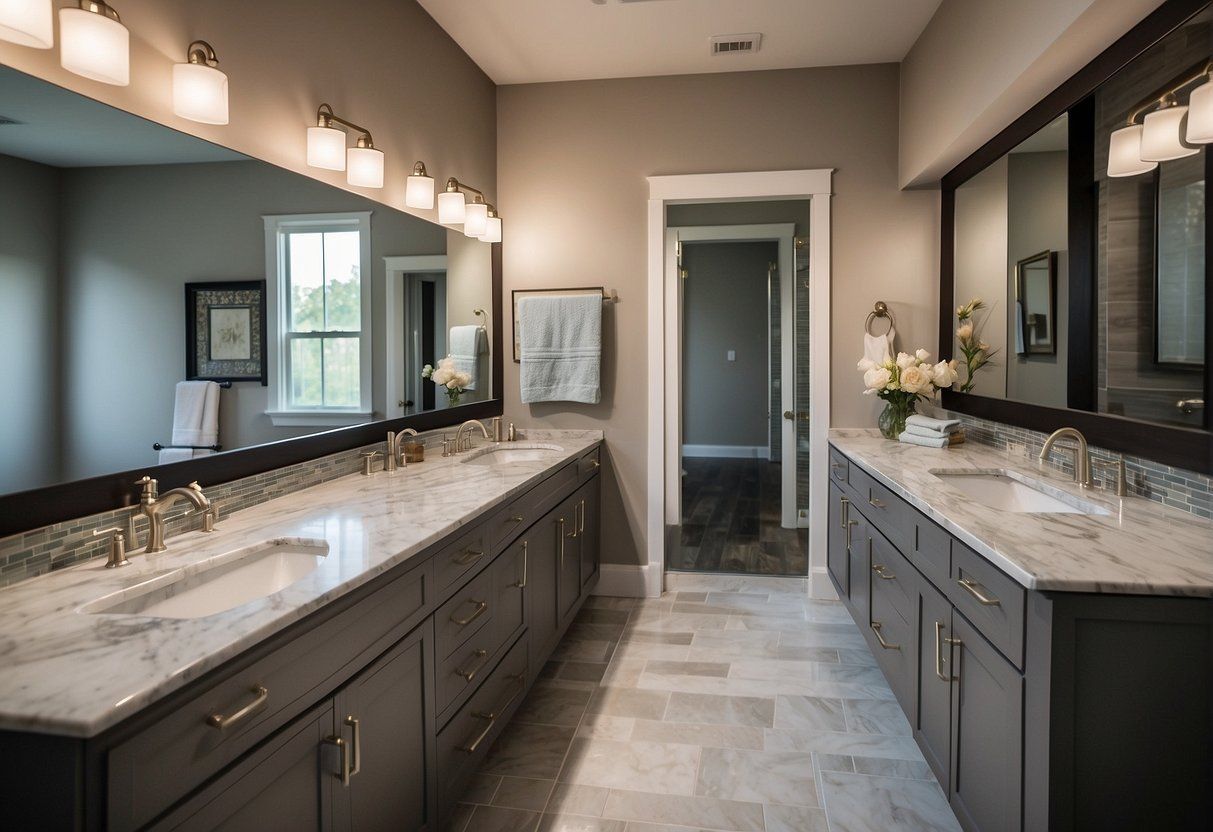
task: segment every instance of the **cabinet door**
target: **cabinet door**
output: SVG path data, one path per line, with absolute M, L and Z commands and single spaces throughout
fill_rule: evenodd
M 851 510 L 850 501 L 837 486 L 831 483 L 829 490 L 829 522 L 827 560 L 828 571 L 841 597 L 846 597 L 848 592 L 848 543 L 855 520 L 850 519 Z
M 951 699 L 953 687 L 952 610 L 950 602 L 926 580 L 919 582 L 917 623 L 918 653 L 917 672 L 918 706 L 912 720 L 915 739 L 941 786 L 947 789 L 950 782 Z
M 583 594 L 587 591 L 590 585 L 598 575 L 600 563 L 600 477 L 595 477 L 580 489 L 578 506 L 580 514 L 578 527 L 581 551 L 581 581 Z
M 984 832 L 1018 832 L 1021 828 L 1022 807 L 1023 679 L 1016 669 L 991 646 L 963 616 L 953 612 L 954 648 L 951 737 L 952 748 L 950 802 L 958 818 L 966 829 Z
M 427 679 L 426 666 L 431 662 L 432 628 L 428 622 L 401 641 L 356 677 L 336 696 L 336 724 L 334 733 L 343 739 L 346 751 L 342 765 L 348 765 L 349 777 L 336 781 L 335 813 L 339 828 L 355 830 L 422 830 L 431 825 L 434 761 L 429 729 L 432 715 L 427 714 L 426 704 L 432 701 L 432 686 Z
M 559 512 L 553 511 L 539 520 L 520 538 L 526 541 L 528 556 L 528 576 L 525 599 L 527 624 L 530 633 L 529 646 L 529 683 L 541 671 L 546 658 L 554 647 L 559 627 L 557 588 L 559 573 L 557 536 Z
M 851 528 L 848 550 L 848 565 L 849 577 L 847 594 L 855 620 L 862 626 L 870 624 L 870 598 L 871 578 L 870 571 L 872 542 L 870 528 L 867 520 L 850 505 L 849 510 L 855 524 Z
M 581 597 L 581 546 L 579 498 L 576 494 L 567 500 L 558 508 L 556 513 L 558 568 L 558 608 L 559 622 L 562 629 L 570 620 Z
M 243 760 L 231 767 L 201 793 L 151 827 L 156 830 L 223 830 L 227 832 L 263 832 L 268 829 L 327 830 L 332 828 L 331 817 L 333 790 L 340 785 L 336 777 L 337 755 L 329 740 L 333 719 L 331 704 L 304 716 L 283 728 Z

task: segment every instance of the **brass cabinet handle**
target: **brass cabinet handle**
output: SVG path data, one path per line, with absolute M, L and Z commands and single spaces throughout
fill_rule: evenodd
M 351 772 L 348 746 L 342 737 L 336 736 L 330 736 L 325 738 L 324 742 L 334 745 L 338 749 L 340 756 L 339 770 L 334 776 L 339 779 L 344 787 L 349 787 Z
M 209 715 L 205 721 L 208 726 L 222 730 L 226 729 L 238 723 L 263 708 L 268 700 L 268 688 L 258 684 L 253 686 L 250 692 L 254 694 L 254 700 L 228 716 L 216 713 Z
M 947 682 L 951 680 L 949 676 L 944 673 L 943 665 L 947 662 L 942 653 L 943 645 L 942 633 L 945 627 L 945 622 L 935 621 L 935 674 L 941 680 Z
M 590 461 L 590 465 L 595 469 L 600 468 L 600 460 L 596 458 L 592 458 Z
M 361 769 L 361 757 L 360 720 L 350 714 L 345 720 L 345 724 L 352 727 L 352 740 L 351 747 L 352 767 L 350 767 L 348 777 L 351 777 L 358 774 Z
M 520 515 L 514 515 L 508 518 L 510 522 L 517 523 L 522 523 L 524 520 L 524 516 Z
M 851 501 L 846 497 L 841 497 L 842 515 L 842 522 L 841 527 L 846 531 L 845 548 L 849 550 L 852 541 L 851 532 L 853 526 L 858 525 L 858 521 L 850 519 L 850 511 Z
M 525 687 L 526 669 L 521 673 L 507 678 L 515 679 L 519 682 L 518 686 L 505 702 L 493 710 L 488 712 L 473 711 L 471 715 L 476 718 L 487 720 L 486 726 L 468 745 L 461 747 L 461 750 L 468 754 L 474 753 L 493 728 L 495 722 L 522 692 Z
M 484 556 L 484 550 L 467 548 L 462 555 L 453 559 L 454 563 L 461 565 L 466 565 L 475 562 Z
M 524 540 L 522 543 L 522 578 L 511 585 L 515 588 L 522 589 L 527 586 L 528 578 L 528 541 Z
M 976 582 L 966 578 L 962 578 L 957 580 L 958 585 L 962 587 L 977 599 L 982 605 L 991 606 L 996 606 L 1000 605 L 1000 599 L 986 595 L 981 589 L 986 589 Z
M 841 522 L 840 527 L 845 531 L 848 527 L 848 520 L 850 501 L 848 497 L 840 497 L 841 513 Z
M 458 668 L 454 672 L 459 676 L 470 682 L 484 666 L 486 664 L 488 655 L 487 651 L 483 649 L 476 649 L 472 657 L 478 661 L 477 666 L 466 669 Z
M 885 503 L 879 499 L 875 497 L 870 497 L 868 501 L 870 506 L 877 508 L 885 508 Z
M 471 623 L 481 616 L 487 610 L 488 606 L 487 601 L 479 601 L 475 599 L 469 599 L 468 603 L 476 604 L 476 608 L 472 614 L 466 618 L 461 619 L 451 615 L 450 621 L 460 626 L 465 626 Z
M 900 645 L 886 642 L 881 633 L 882 626 L 881 622 L 874 621 L 870 623 L 870 627 L 875 634 L 881 647 L 884 649 L 900 650 L 901 649 Z
M 585 517 L 586 501 L 583 499 L 578 504 L 579 508 L 578 535 L 584 535 Z
M 880 578 L 886 580 L 896 580 L 896 575 L 890 573 L 886 573 L 884 565 L 873 565 L 871 568 L 874 573 Z
M 565 536 L 564 531 L 565 523 L 565 519 L 562 517 L 557 519 L 558 525 L 559 549 L 559 563 L 561 568 L 563 568 L 565 557 Z

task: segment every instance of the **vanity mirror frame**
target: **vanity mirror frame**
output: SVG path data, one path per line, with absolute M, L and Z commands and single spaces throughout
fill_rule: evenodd
M 407 427 L 422 432 L 458 424 L 468 419 L 486 419 L 503 415 L 503 377 L 502 326 L 491 326 L 491 367 L 494 398 L 455 407 L 335 429 L 174 463 L 151 465 L 105 475 L 0 496 L 0 538 L 89 515 L 135 505 L 140 497 L 134 482 L 145 474 L 156 478 L 162 491 L 197 481 L 204 488 L 386 440 L 387 431 L 399 431 Z M 492 309 L 498 312 L 503 308 L 502 243 L 491 243 Z
M 1204 429 L 1171 426 L 1095 412 L 1096 300 L 1094 249 L 1096 222 L 1094 119 L 1094 93 L 1107 80 L 1194 15 L 1210 5 L 1209 0 L 1167 0 L 1132 29 L 944 176 L 941 183 L 941 226 L 939 320 L 939 355 L 955 355 L 955 195 L 958 188 L 1065 112 L 1070 114 L 1068 174 L 1068 271 L 1069 305 L 1067 409 L 943 389 L 941 403 L 947 410 L 1047 433 L 1065 425 L 1078 428 L 1093 445 L 1204 473 L 1213 473 L 1213 411 L 1204 408 Z M 1213 392 L 1213 338 L 1206 336 L 1204 390 Z M 1206 321 L 1213 320 L 1213 293 L 1205 292 Z M 1213 212 L 1206 212 L 1206 239 L 1213 239 Z M 1213 145 L 1206 153 L 1206 180 L 1213 165 Z M 1206 281 L 1213 272 L 1213 258 L 1206 257 Z

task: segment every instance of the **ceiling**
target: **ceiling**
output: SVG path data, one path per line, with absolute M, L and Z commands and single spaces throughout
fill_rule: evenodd
M 504 84 L 894 62 L 901 62 L 940 4 L 941 0 L 419 0 L 423 7 L 497 84 Z M 717 34 L 762 33 L 761 48 L 755 53 L 712 56 L 708 39 Z
M 57 167 L 89 167 L 227 161 L 246 159 L 243 155 L 115 108 L 9 68 L 0 66 L 0 117 L 17 123 L 0 123 L 0 153 Z

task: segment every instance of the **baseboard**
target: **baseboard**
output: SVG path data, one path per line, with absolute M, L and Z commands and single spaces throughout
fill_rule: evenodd
M 821 600 L 838 600 L 838 595 L 825 567 L 814 566 L 811 571 L 809 579 L 809 598 Z
M 601 564 L 598 582 L 593 591 L 594 595 L 621 597 L 647 597 L 651 565 Z
M 715 458 L 766 459 L 770 456 L 768 446 L 748 446 L 683 444 L 682 449 L 682 457 L 701 458 Z

